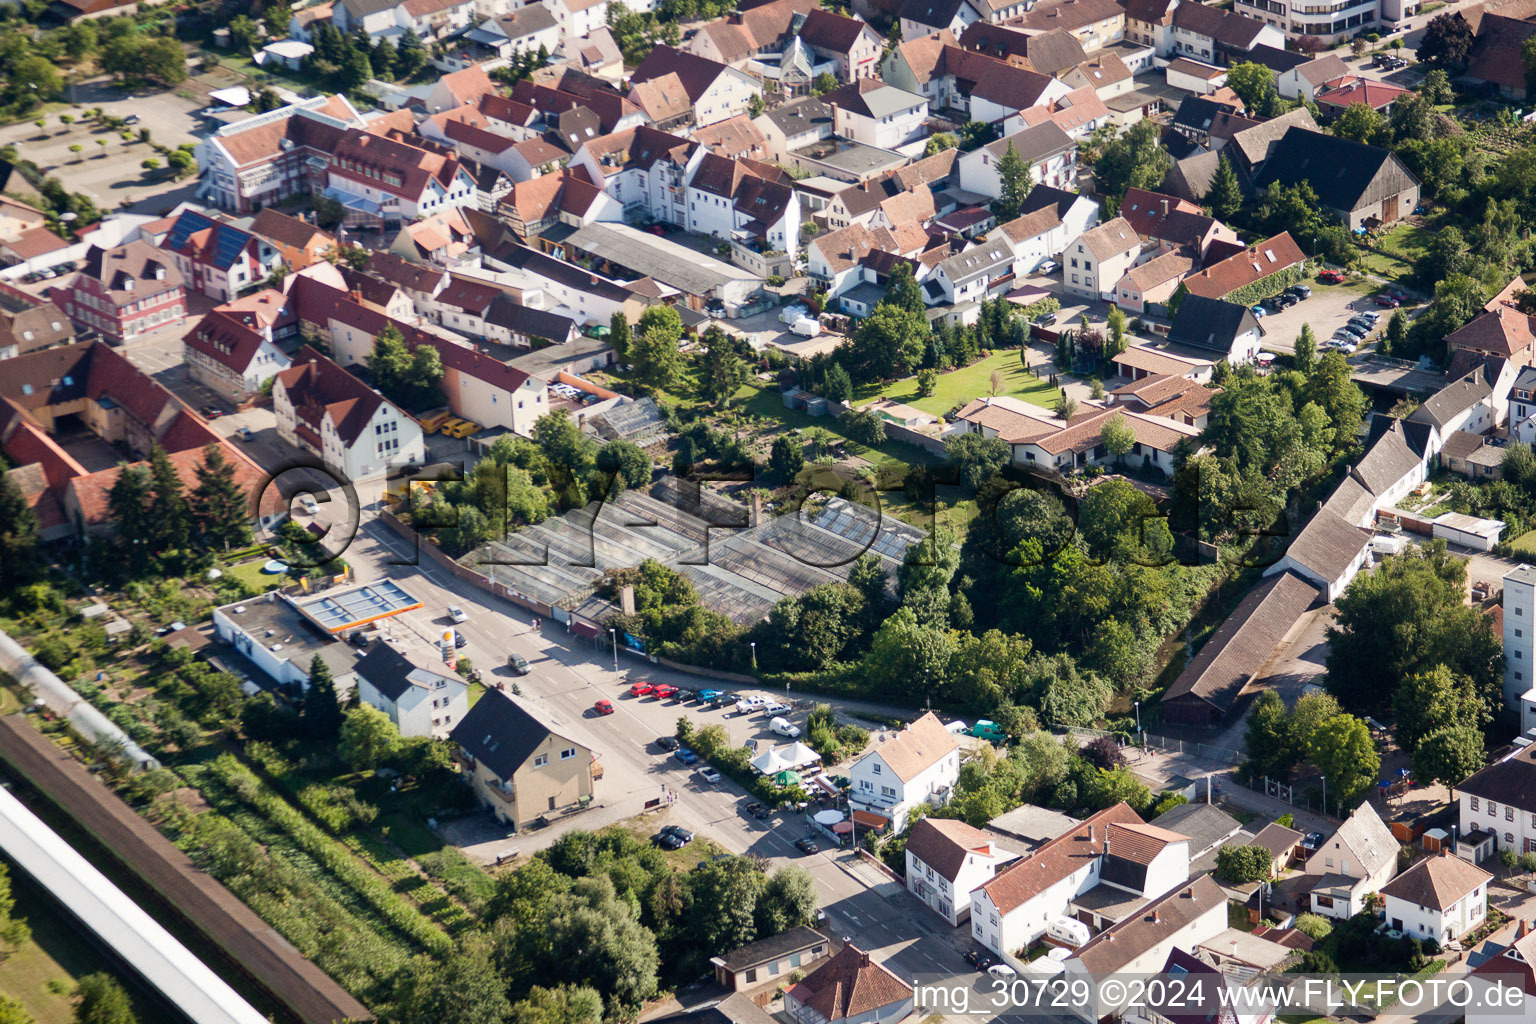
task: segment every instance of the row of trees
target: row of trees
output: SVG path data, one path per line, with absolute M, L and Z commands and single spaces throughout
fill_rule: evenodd
M 360 30 L 346 35 L 324 20 L 312 25 L 313 52 L 304 59 L 304 70 L 322 79 L 330 86 L 342 91 L 356 90 L 374 78 L 390 81 L 405 81 L 415 78 L 428 68 L 431 56 L 419 36 L 409 29 L 401 35 L 398 46 L 385 37 L 374 42 L 368 34 Z M 237 44 L 249 49 L 255 42 L 254 26 L 241 23 L 238 17 L 230 25 L 233 41 L 238 28 L 241 34 Z
M 165 451 L 155 444 L 147 464 L 122 465 L 108 496 L 108 507 L 114 521 L 113 545 L 122 560 L 117 563 L 135 578 L 153 569 L 163 574 L 177 575 L 188 567 L 197 554 L 243 546 L 251 542 L 251 496 L 243 492 L 236 481 L 234 469 L 218 445 L 207 446 L 195 471 L 196 485 L 189 490 Z
M 1247 770 L 1251 778 L 1288 779 L 1292 771 L 1303 764 L 1313 764 L 1327 782 L 1329 805 L 1352 809 L 1379 778 L 1380 758 L 1365 720 L 1344 712 L 1336 698 L 1326 692 L 1304 695 L 1288 711 L 1276 691 L 1266 690 L 1259 695 L 1249 713 L 1246 732 Z

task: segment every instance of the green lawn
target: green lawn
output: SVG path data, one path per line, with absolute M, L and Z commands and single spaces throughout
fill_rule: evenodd
M 1536 553 L 1536 530 L 1532 530 L 1522 535 L 1513 541 L 1512 546 L 1517 550 L 1533 553 Z
M 264 556 L 257 559 L 226 567 L 222 570 L 226 576 L 240 581 L 260 592 L 280 586 L 286 579 L 285 574 L 267 574 L 260 571 L 269 559 Z
M 855 399 L 861 404 L 882 397 L 906 404 L 935 415 L 941 415 L 975 398 L 987 396 L 991 389 L 990 379 L 993 371 L 1002 371 L 1004 384 L 997 394 L 1014 397 L 1047 408 L 1053 407 L 1060 396 L 1060 390 L 1024 370 L 1016 349 L 997 352 L 964 368 L 940 374 L 933 395 L 918 398 L 917 380 L 915 376 L 895 382 L 861 389 Z

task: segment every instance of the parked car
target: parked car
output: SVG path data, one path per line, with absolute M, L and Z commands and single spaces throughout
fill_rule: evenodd
M 530 673 L 531 668 L 526 658 L 519 654 L 513 653 L 508 655 L 507 662 L 508 667 L 517 675 L 526 675 Z
M 1354 322 L 1350 322 L 1339 328 L 1338 333 L 1348 335 L 1358 340 L 1364 338 L 1369 334 L 1369 330 L 1365 327 Z
M 778 702 L 772 702 L 763 706 L 761 710 L 766 713 L 772 715 L 781 715 L 789 713 L 792 710 L 789 705 Z
M 1310 287 L 1303 284 L 1298 284 L 1290 287 L 1287 292 L 1296 296 L 1300 299 L 1305 299 L 1310 297 L 1311 293 Z
M 223 411 L 216 406 L 210 405 L 206 405 L 202 407 L 201 412 L 205 419 L 211 420 L 215 420 L 223 416 Z
M 1299 844 L 1302 849 L 1310 850 L 1314 851 L 1320 848 L 1325 838 L 1323 833 L 1314 831 L 1306 834 Z
M 964 959 L 979 971 L 984 971 L 996 961 L 991 955 L 981 950 L 973 948 L 964 954 Z
M 802 838 L 795 841 L 794 846 L 804 854 L 809 855 L 819 853 L 819 848 L 818 844 L 811 840 L 806 838 Z
M 1037 273 L 1044 275 L 1048 275 L 1053 274 L 1060 270 L 1060 264 L 1053 260 L 1045 260 L 1037 268 Z
M 653 842 L 664 849 L 673 850 L 679 849 L 693 841 L 695 835 L 690 831 L 678 825 L 669 825 L 662 828 L 653 838 Z
M 450 619 L 455 623 L 462 623 L 467 622 L 467 615 L 460 606 L 454 605 L 450 605 L 447 610 Z
M 461 649 L 468 645 L 468 641 L 462 632 L 455 630 L 454 633 L 454 641 L 456 649 Z
M 685 766 L 691 766 L 697 763 L 701 760 L 700 756 L 687 747 L 681 747 L 672 754 L 675 759 Z
M 1261 304 L 1250 307 L 1251 311 L 1255 317 L 1255 318 L 1260 319 L 1268 315 L 1268 310 Z
M 245 441 L 250 441 L 254 439 L 255 435 L 251 429 L 247 427 L 241 427 L 238 432 L 241 439 Z
M 630 686 L 628 691 L 631 696 L 639 698 L 651 695 L 654 691 L 654 686 L 650 682 L 644 681 L 634 683 Z
M 708 784 L 713 785 L 718 784 L 722 778 L 721 772 L 712 767 L 707 766 L 699 769 L 697 773 L 702 780 Z
M 614 713 L 615 709 L 611 701 L 607 699 L 599 699 L 594 703 L 593 708 L 596 713 L 600 716 L 610 715 Z
M 684 688 L 678 688 L 673 697 L 680 703 L 685 703 L 696 699 L 697 695 L 695 691 Z
M 547 816 L 541 815 L 534 819 L 530 826 L 533 829 L 537 830 L 549 827 L 551 823 Z
M 659 684 L 654 687 L 652 691 L 652 696 L 659 700 L 669 699 L 675 696 L 677 692 L 677 687 L 667 684 Z
M 656 745 L 666 752 L 672 752 L 679 748 L 681 744 L 674 736 L 660 736 L 656 741 Z
M 783 718 L 775 716 L 770 723 L 770 731 L 778 735 L 791 739 L 797 739 L 801 733 L 800 729 Z
M 123 120 L 124 125 L 134 125 L 139 123 L 140 119 L 139 115 L 135 114 L 128 114 Z
M 1384 293 L 1373 296 L 1372 301 L 1378 306 L 1385 308 L 1399 308 L 1402 304 L 1401 300 L 1389 294 Z
M 768 817 L 771 812 L 764 804 L 753 802 L 746 805 L 744 809 L 746 813 L 755 818 L 760 819 Z
M 697 694 L 698 700 L 702 703 L 712 703 L 723 694 L 720 690 L 706 689 L 701 691 Z
M 1373 324 L 1379 323 L 1381 314 L 1373 310 L 1368 310 L 1356 314 L 1355 319 L 1363 320 Z
M 996 978 L 1005 979 L 1016 977 L 1017 973 L 1009 964 L 999 962 L 991 965 L 987 969 L 987 973 L 991 976 Z
M 1328 283 L 1338 284 L 1344 281 L 1345 277 L 1344 272 L 1330 269 L 1319 272 L 1317 276 L 1318 280 Z
M 1032 324 L 1040 326 L 1048 326 L 1056 323 L 1058 318 L 1058 312 L 1046 312 L 1038 315 L 1031 320 Z

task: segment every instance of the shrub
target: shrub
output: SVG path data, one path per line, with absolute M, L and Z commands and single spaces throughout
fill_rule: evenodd
M 1505 848 L 1498 851 L 1498 859 L 1502 867 L 1509 871 L 1513 871 L 1518 867 L 1519 861 L 1519 856 L 1513 849 Z
M 1233 884 L 1240 884 L 1262 880 L 1269 876 L 1271 865 L 1269 852 L 1259 847 L 1224 844 L 1218 852 L 1216 874 L 1218 878 Z
M 1519 858 L 1519 865 L 1521 869 L 1526 872 L 1536 872 L 1536 851 L 1532 851 L 1521 854 Z
M 1332 932 L 1332 925 L 1321 915 L 1310 913 L 1302 913 L 1295 919 L 1294 928 L 1316 941 L 1320 941 Z

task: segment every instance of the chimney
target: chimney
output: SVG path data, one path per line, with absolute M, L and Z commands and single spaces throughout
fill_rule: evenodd
M 762 516 L 762 497 L 760 492 L 754 491 L 751 497 L 751 511 L 750 522 L 752 526 L 756 526 L 760 524 Z
M 1160 919 L 1160 912 L 1158 909 L 1154 909 L 1152 915 L 1152 919 L 1153 923 L 1158 923 Z
M 633 585 L 624 585 L 621 589 L 620 594 L 621 610 L 624 615 L 632 617 L 635 613 L 635 598 Z
M 1525 919 L 1521 918 L 1518 924 L 1515 939 L 1517 941 L 1527 936 L 1530 930 L 1529 922 Z
M 1165 198 L 1161 200 L 1162 217 L 1166 218 L 1169 214 L 1169 201 Z
M 869 953 L 864 951 L 859 951 L 860 959 L 860 967 L 867 967 L 871 966 L 871 962 Z
M 1234 939 L 1231 943 L 1232 949 L 1231 955 L 1235 960 L 1237 956 L 1238 940 Z
M 1091 845 L 1095 840 L 1095 825 L 1090 824 L 1088 832 L 1088 839 Z

